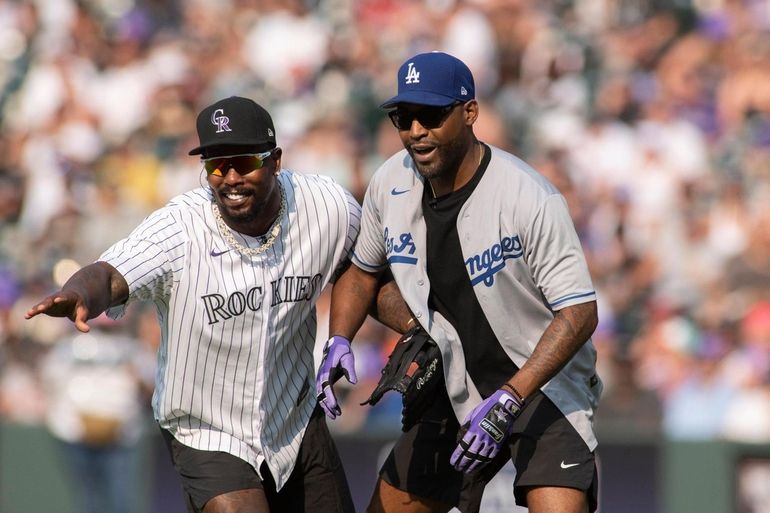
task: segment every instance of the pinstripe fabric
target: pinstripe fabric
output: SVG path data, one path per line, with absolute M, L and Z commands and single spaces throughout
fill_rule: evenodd
M 156 305 L 162 333 L 153 403 L 155 418 L 183 444 L 199 449 L 229 452 L 257 468 L 266 460 L 279 488 L 283 485 L 293 469 L 301 439 L 315 404 L 313 348 L 316 334 L 315 302 L 337 266 L 347 258 L 359 230 L 360 208 L 354 198 L 331 179 L 283 170 L 279 176 L 287 197 L 287 211 L 279 238 L 267 252 L 255 257 L 244 256 L 229 247 L 218 230 L 211 209 L 211 190 L 197 189 L 173 199 L 168 205 L 150 215 L 125 239 L 113 245 L 99 258 L 116 267 L 130 285 L 129 301 L 150 300 Z M 258 239 L 234 233 L 244 246 L 258 246 Z M 113 317 L 122 315 L 125 305 L 107 311 Z

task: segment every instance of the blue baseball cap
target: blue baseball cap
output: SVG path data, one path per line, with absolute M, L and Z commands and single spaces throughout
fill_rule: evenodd
M 415 55 L 402 64 L 398 72 L 398 94 L 380 105 L 381 108 L 391 108 L 400 103 L 409 103 L 421 105 L 440 106 L 445 106 L 458 101 L 465 102 L 475 98 L 475 89 L 473 77 L 469 68 L 460 60 L 453 56 L 442 52 L 435 51 Z

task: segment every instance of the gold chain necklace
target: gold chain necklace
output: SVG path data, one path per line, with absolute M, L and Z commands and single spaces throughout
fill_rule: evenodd
M 230 228 L 225 222 L 216 203 L 212 201 L 212 211 L 219 229 L 228 245 L 243 255 L 254 256 L 260 255 L 270 248 L 274 243 L 281 230 L 281 221 L 286 211 L 287 204 L 286 197 L 282 184 L 278 180 L 278 185 L 281 197 L 281 202 L 279 211 L 276 218 L 268 232 L 268 236 L 260 246 L 253 248 L 244 246 L 236 240 Z

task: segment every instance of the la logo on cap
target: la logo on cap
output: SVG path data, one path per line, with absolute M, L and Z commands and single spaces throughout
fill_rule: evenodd
M 228 125 L 230 121 L 229 117 L 225 116 L 222 108 L 216 110 L 212 113 L 211 120 L 212 124 L 217 126 L 216 133 L 228 132 L 232 131 Z
M 408 62 L 408 69 L 405 82 L 406 84 L 419 83 L 420 73 L 416 69 L 413 62 Z

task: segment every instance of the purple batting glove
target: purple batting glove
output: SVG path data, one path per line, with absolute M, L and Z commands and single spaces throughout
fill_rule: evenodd
M 338 404 L 333 389 L 333 385 L 343 374 L 351 384 L 357 383 L 354 356 L 348 339 L 341 336 L 333 336 L 325 343 L 321 364 L 316 379 L 317 398 L 321 407 L 330 419 L 334 419 L 341 414 L 341 409 Z
M 521 410 L 522 402 L 509 392 L 499 389 L 477 406 L 466 418 L 460 432 L 462 436 L 457 447 L 450 458 L 450 463 L 459 471 L 469 473 L 483 466 L 493 459 L 499 452 L 510 432 L 511 426 Z

